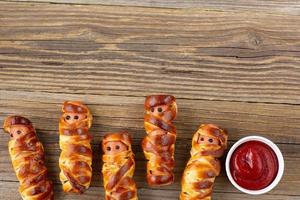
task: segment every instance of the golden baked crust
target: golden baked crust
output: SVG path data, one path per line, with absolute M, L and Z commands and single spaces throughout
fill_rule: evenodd
M 221 167 L 220 162 L 217 158 L 221 157 L 224 153 L 227 146 L 227 132 L 212 124 L 204 124 L 206 125 L 201 125 L 197 132 L 194 135 L 192 141 L 191 157 L 188 162 L 185 169 L 183 174 L 181 183 L 182 189 L 180 196 L 180 200 L 211 200 L 212 189 L 215 179 L 220 173 Z
M 88 108 L 80 102 L 72 101 L 65 101 L 62 110 L 63 114 L 62 115 L 59 122 L 59 143 L 61 151 L 59 162 L 59 166 L 61 170 L 60 175 L 60 179 L 63 185 L 63 190 L 66 192 L 78 193 L 82 193 L 88 189 L 91 183 L 92 171 L 91 164 L 92 166 L 92 151 L 90 143 L 92 138 L 89 132 L 92 122 L 92 116 Z
M 102 169 L 103 178 L 104 182 L 105 194 L 105 200 L 137 200 L 137 192 L 136 185 L 133 178 L 135 167 L 134 155 L 131 149 L 131 140 L 130 135 L 126 132 L 122 132 L 120 133 L 115 133 L 107 134 L 104 138 L 102 144 L 103 151 L 104 153 L 102 158 L 104 163 Z M 117 150 L 113 150 L 113 147 L 117 147 Z
M 170 184 L 174 182 L 174 175 L 173 171 L 174 167 L 174 153 L 176 137 L 176 127 L 171 123 L 175 118 L 177 114 L 177 105 L 174 97 L 170 95 L 154 95 L 146 97 L 145 104 L 145 111 L 144 124 L 147 135 L 142 142 L 142 146 L 145 156 L 147 160 L 147 181 L 150 186 L 157 186 L 166 185 Z
M 53 188 L 52 184 L 47 177 L 48 171 L 44 163 L 44 151 L 43 147 L 41 143 L 38 139 L 35 130 L 30 121 L 26 118 L 19 116 L 10 116 L 5 119 L 4 124 L 4 130 L 11 135 L 11 139 L 8 144 L 10 156 L 12 161 L 13 167 L 16 173 L 16 175 L 20 183 L 19 191 L 21 195 L 23 200 L 53 200 Z

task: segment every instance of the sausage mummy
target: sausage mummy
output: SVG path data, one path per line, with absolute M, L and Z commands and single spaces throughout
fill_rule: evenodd
M 92 122 L 92 116 L 88 108 L 80 102 L 72 101 L 66 101 L 61 109 L 63 113 L 60 119 L 59 126 L 59 143 L 61 151 L 59 162 L 59 166 L 61 170 L 60 175 L 60 179 L 63 185 L 63 190 L 66 192 L 78 193 L 82 193 L 88 189 L 90 185 L 92 174 L 92 151 L 90 143 L 92 138 L 89 132 Z
M 23 200 L 53 200 L 53 188 L 52 184 L 47 177 L 48 171 L 44 163 L 44 151 L 43 146 L 37 137 L 36 132 L 30 121 L 26 118 L 19 116 L 11 116 L 6 118 L 4 122 L 4 128 L 5 132 L 9 133 L 11 137 L 8 146 L 10 155 L 15 172 L 18 179 L 20 183 L 19 191 L 21 195 Z
M 145 111 L 144 124 L 147 135 L 142 142 L 142 146 L 145 156 L 147 160 L 147 181 L 150 186 L 154 186 L 167 185 L 173 183 L 174 179 L 174 175 L 173 171 L 174 167 L 174 153 L 176 137 L 176 127 L 171 123 L 175 118 L 177 114 L 177 105 L 174 97 L 169 95 L 155 95 L 146 97 L 145 104 Z
M 126 132 L 116 133 L 107 134 L 104 138 L 102 143 L 102 147 L 104 154 L 102 158 L 104 163 L 103 165 L 102 172 L 104 181 L 105 195 L 105 200 L 137 200 L 137 192 L 136 185 L 133 178 L 135 167 L 134 155 L 131 149 L 131 139 L 130 135 Z
M 194 135 L 192 141 L 191 157 L 187 164 L 183 174 L 181 183 L 182 189 L 180 196 L 180 200 L 211 200 L 212 189 L 215 179 L 220 173 L 221 168 L 220 161 L 216 158 L 220 158 L 223 154 L 227 146 L 227 132 L 214 125 L 210 124 L 204 124 L 206 125 L 201 125 L 197 132 Z

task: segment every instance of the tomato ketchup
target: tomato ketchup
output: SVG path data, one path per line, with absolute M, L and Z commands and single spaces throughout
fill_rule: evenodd
M 263 189 L 270 185 L 274 180 L 278 172 L 278 168 L 279 166 L 277 157 L 274 151 L 266 144 L 262 142 L 258 141 L 250 141 L 242 144 L 234 151 L 230 160 L 230 170 L 233 178 L 238 185 L 246 189 L 251 190 L 258 190 Z

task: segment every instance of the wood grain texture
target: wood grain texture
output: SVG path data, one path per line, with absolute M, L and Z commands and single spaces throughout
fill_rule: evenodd
M 184 9 L 176 10 L 129 7 L 54 5 L 19 3 L 0 3 L 1 8 L 0 49 L 1 80 L 0 87 L 5 90 L 10 90 L 13 84 L 17 90 L 29 90 L 67 93 L 144 96 L 148 93 L 171 92 L 180 98 L 256 102 L 299 104 L 300 100 L 300 58 L 299 44 L 300 38 L 299 16 L 260 13 L 254 16 L 249 12 L 224 12 L 195 9 Z M 86 78 L 73 78 L 82 76 Z
M 156 190 L 145 189 L 141 189 L 138 191 L 139 195 L 142 194 L 142 199 L 146 200 L 161 199 L 168 200 L 172 200 L 177 199 L 178 195 L 179 195 L 179 191 L 175 191 L 169 190 L 170 191 L 155 189 Z M 3 182 L 0 182 L 0 198 L 14 200 L 20 200 L 18 197 L 10 195 L 13 193 L 16 193 L 15 184 L 14 182 L 7 182 L 4 186 Z M 220 193 L 216 192 L 212 195 L 214 199 L 230 200 L 238 200 L 243 199 L 254 200 L 258 198 L 254 196 L 232 193 Z M 103 198 L 103 189 L 96 187 L 91 187 L 85 195 L 89 197 L 85 199 L 97 200 Z M 79 200 L 83 199 L 83 196 L 75 195 L 66 195 L 61 192 L 57 185 L 55 188 L 55 199 L 74 200 Z M 266 195 L 264 200 L 280 200 L 284 199 L 293 200 L 298 200 L 297 196 L 272 195 Z
M 300 175 L 298 171 L 300 164 L 300 15 L 299 1 L 176 1 L 135 1 L 112 0 L 107 1 L 55 0 L 45 0 L 61 4 L 30 2 L 0 2 L 0 124 L 6 116 L 13 114 L 21 114 L 32 120 L 45 147 L 47 164 L 55 187 L 55 199 L 102 199 L 104 193 L 102 188 L 100 143 L 105 132 L 128 130 L 133 136 L 133 147 L 137 163 L 135 177 L 138 186 L 139 199 L 144 200 L 171 200 L 178 199 L 180 188 L 180 178 L 189 156 L 191 137 L 201 123 L 215 123 L 229 130 L 230 146 L 241 137 L 256 134 L 267 137 L 278 144 L 284 155 L 286 163 L 286 170 L 283 179 L 276 189 L 266 195 L 258 196 L 263 200 L 295 200 L 300 198 Z M 58 176 L 59 170 L 58 121 L 61 114 L 61 105 L 64 100 L 80 100 L 86 103 L 94 116 L 92 129 L 94 154 L 92 187 L 82 196 L 66 195 L 62 192 Z M 168 93 L 176 96 L 179 110 L 179 115 L 175 122 L 178 132 L 175 155 L 176 161 L 175 175 L 176 179 L 174 185 L 158 188 L 149 188 L 145 181 L 145 162 L 140 143 L 145 134 L 143 124 L 144 108 L 144 96 L 157 93 Z M 17 180 L 12 169 L 7 149 L 8 136 L 0 128 L 0 199 L 19 200 Z M 213 199 L 220 200 L 258 199 L 238 192 L 228 181 L 223 166 L 222 175 L 216 179 Z M 105 6 L 100 4 L 109 4 L 122 6 Z
M 300 15 L 300 0 L 251 0 L 253 1 L 241 0 L 238 1 L 234 0 L 228 0 L 224 1 L 212 0 L 208 1 L 204 0 L 163 0 L 165 1 L 157 0 L 101 0 L 7 0 L 5 1 L 22 2 L 47 2 L 65 4 L 88 4 L 107 5 L 130 6 L 148 7 L 167 8 L 195 8 L 210 9 L 232 11 L 255 11 L 272 12 L 270 13 L 279 12 L 289 14 Z
M 258 133 L 270 138 L 278 143 L 296 144 L 300 144 L 300 137 L 299 133 L 300 125 L 300 106 L 276 104 L 250 103 L 240 102 L 212 101 L 183 99 L 177 98 L 179 116 L 175 120 L 179 138 L 190 140 L 193 134 L 197 129 L 201 123 L 215 123 L 227 129 L 231 133 L 230 140 L 236 140 L 247 135 Z M 61 113 L 60 109 L 63 101 L 76 99 L 81 100 L 89 106 L 94 117 L 91 131 L 97 133 L 93 136 L 99 141 L 105 132 L 113 131 L 117 131 L 121 129 L 126 129 L 134 134 L 134 138 L 141 139 L 145 136 L 143 124 L 144 108 L 144 97 L 116 96 L 73 94 L 38 92 L 21 92 L 0 90 L 1 94 L 0 99 L 0 111 L 2 114 L 0 120 L 4 120 L 5 116 L 15 113 L 25 115 L 38 122 L 39 129 L 51 131 L 57 131 L 58 121 L 60 117 Z

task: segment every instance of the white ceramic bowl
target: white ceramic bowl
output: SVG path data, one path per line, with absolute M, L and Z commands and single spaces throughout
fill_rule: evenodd
M 254 195 L 258 195 L 266 193 L 273 189 L 280 181 L 283 175 L 284 171 L 284 161 L 283 156 L 280 150 L 277 146 L 277 145 L 268 139 L 260 136 L 249 136 L 243 138 L 239 140 L 232 146 L 227 155 L 226 160 L 226 172 L 228 177 L 230 181 L 234 186 L 234 187 L 243 192 L 249 194 Z M 231 174 L 230 167 L 230 160 L 233 153 L 240 145 L 249 141 L 259 141 L 264 143 L 271 147 L 272 149 L 275 153 L 277 157 L 278 161 L 278 174 L 270 185 L 263 189 L 257 190 L 249 190 L 242 187 L 237 184 L 233 178 Z

